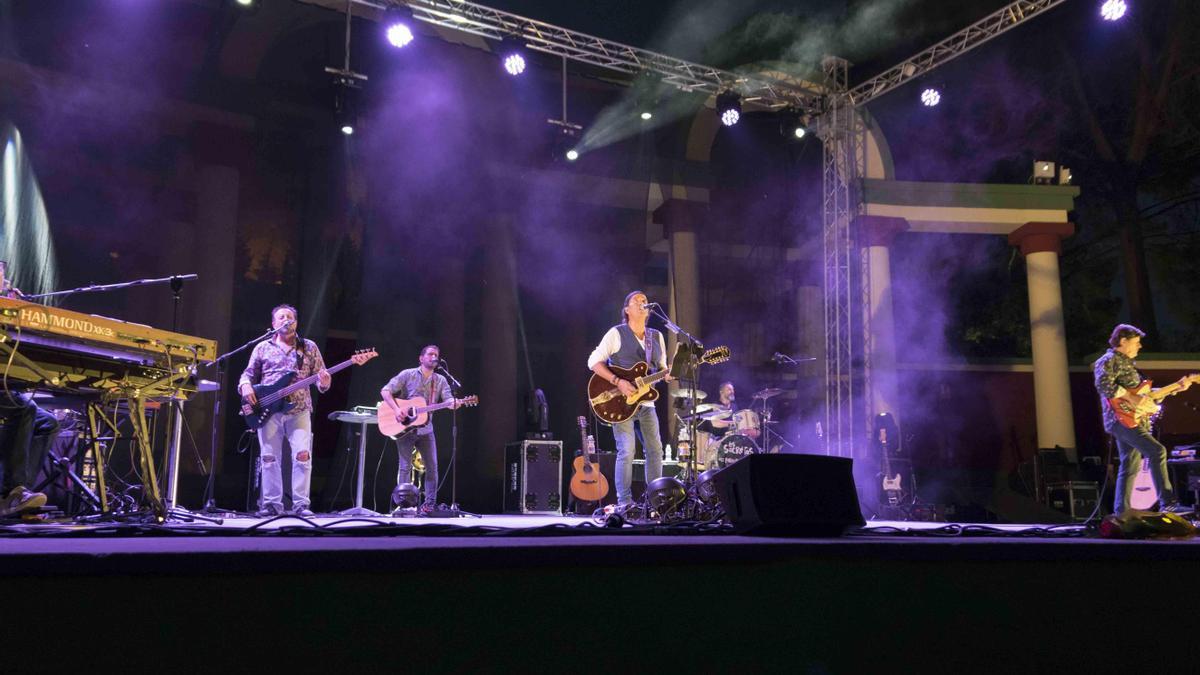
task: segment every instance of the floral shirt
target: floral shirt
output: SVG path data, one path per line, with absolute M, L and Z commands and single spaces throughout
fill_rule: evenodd
M 305 339 L 302 351 L 294 348 L 282 346 L 273 339 L 258 343 L 252 352 L 249 362 L 239 381 L 239 390 L 246 384 L 272 384 L 285 374 L 293 371 L 297 373 L 296 380 L 310 376 L 325 368 L 322 355 L 316 344 L 310 340 Z M 289 414 L 312 411 L 313 407 L 308 386 L 290 394 L 288 398 L 294 405 Z M 322 392 L 327 390 L 317 387 Z
M 1132 359 L 1111 348 L 1094 363 L 1095 387 L 1102 401 L 1104 429 L 1111 432 L 1115 425 L 1120 424 L 1109 400 L 1116 397 L 1119 387 L 1130 391 L 1135 389 L 1143 380 L 1141 374 L 1136 368 Z M 1139 428 L 1149 431 L 1151 421 L 1148 416 L 1141 420 Z

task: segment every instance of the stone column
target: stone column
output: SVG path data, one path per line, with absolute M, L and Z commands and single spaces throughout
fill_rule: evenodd
M 858 216 L 854 222 L 859 231 L 859 243 L 866 250 L 869 273 L 869 312 L 870 342 L 869 346 L 871 389 L 869 395 L 868 421 L 876 414 L 888 412 L 900 423 L 901 414 L 896 371 L 896 347 L 892 284 L 890 269 L 890 247 L 897 235 L 910 229 L 908 222 L 902 218 L 878 216 Z
M 708 207 L 705 203 L 676 199 L 669 199 L 653 212 L 653 220 L 664 227 L 664 232 L 669 244 L 669 273 L 668 286 L 671 290 L 671 297 L 664 303 L 675 322 L 684 330 L 701 340 L 701 298 L 697 231 L 706 216 Z M 667 415 L 667 439 L 675 437 L 675 419 L 673 415 Z M 669 351 L 675 342 L 667 335 L 667 342 Z M 674 382 L 669 386 L 669 391 L 677 390 L 678 384 Z
M 1067 351 L 1059 263 L 1062 239 L 1072 235 L 1075 227 L 1069 222 L 1029 222 L 1009 234 L 1009 243 L 1019 247 L 1026 261 L 1030 315 L 1038 446 L 1043 449 L 1059 446 L 1066 450 L 1071 462 L 1076 461 L 1075 452 L 1076 443 L 1070 394 Z

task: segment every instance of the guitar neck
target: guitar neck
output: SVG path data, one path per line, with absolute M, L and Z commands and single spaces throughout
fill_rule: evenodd
M 663 379 L 669 373 L 669 369 L 664 369 L 637 379 L 639 385 L 651 385 Z
M 452 406 L 458 399 L 453 399 L 453 398 L 442 402 L 418 408 L 414 411 L 417 414 L 439 410 Z
M 318 381 L 319 373 L 316 373 L 307 377 L 297 381 L 275 393 L 281 397 L 287 396 L 294 392 L 307 387 Z M 332 375 L 346 368 L 353 364 L 353 359 L 348 359 L 332 367 L 326 369 L 329 374 Z

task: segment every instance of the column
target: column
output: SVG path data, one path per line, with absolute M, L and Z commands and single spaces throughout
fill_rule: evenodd
M 1010 244 L 1019 247 L 1026 261 L 1030 316 L 1038 447 L 1043 448 L 1064 447 L 1072 463 L 1076 461 L 1075 452 L 1076 443 L 1070 394 L 1068 364 L 1059 262 L 1062 239 L 1072 235 L 1075 227 L 1070 222 L 1029 222 L 1008 235 Z
M 701 339 L 701 298 L 697 231 L 707 214 L 707 204 L 679 199 L 669 199 L 653 212 L 653 220 L 664 227 L 664 232 L 669 244 L 669 273 L 668 286 L 671 290 L 671 296 L 665 304 L 673 319 L 682 329 Z M 675 438 L 675 419 L 673 415 L 667 415 L 667 438 Z M 678 385 L 673 382 L 669 388 L 670 392 L 676 390 Z M 673 342 L 668 335 L 668 350 L 673 346 Z

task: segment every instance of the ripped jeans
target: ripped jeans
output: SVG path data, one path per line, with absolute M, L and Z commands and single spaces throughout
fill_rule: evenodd
M 312 443 L 311 420 L 309 411 L 295 414 L 274 414 L 259 428 L 258 435 L 261 451 L 262 483 L 262 505 L 274 504 L 282 508 L 282 472 L 280 463 L 285 438 L 291 450 L 292 464 L 291 484 L 292 492 L 292 508 L 296 510 L 309 507 L 310 501 L 309 493 L 312 462 L 311 449 Z

